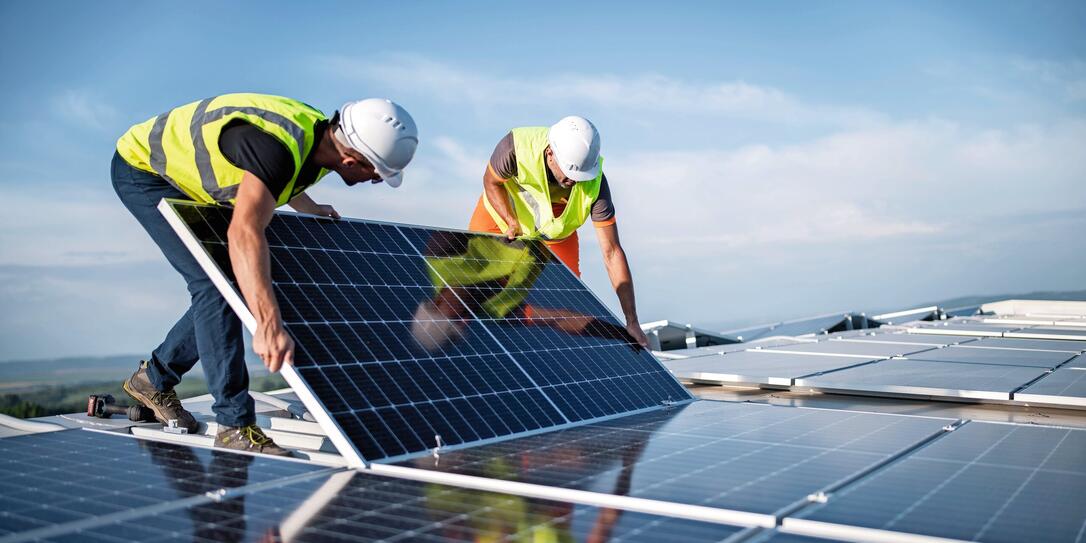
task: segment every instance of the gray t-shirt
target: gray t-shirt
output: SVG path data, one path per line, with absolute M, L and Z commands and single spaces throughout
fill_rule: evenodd
M 499 178 L 509 179 L 517 175 L 517 163 L 512 131 L 500 140 L 494 150 L 490 159 L 490 167 Z M 605 173 L 602 177 L 599 193 L 591 208 L 591 218 L 593 222 L 611 222 L 615 215 L 615 209 Z M 550 193 L 555 200 L 552 204 L 556 215 L 560 214 L 559 209 L 564 209 L 569 190 L 564 188 L 559 185 L 548 168 L 546 168 Z

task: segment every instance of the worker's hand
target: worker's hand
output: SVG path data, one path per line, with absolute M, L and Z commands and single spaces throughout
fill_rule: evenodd
M 508 240 L 515 240 L 520 233 L 520 229 L 519 224 L 513 223 L 505 229 L 504 234 Z
M 313 210 L 312 214 L 320 216 L 329 217 L 335 219 L 339 219 L 341 218 L 340 214 L 336 211 L 332 205 L 324 204 L 317 204 Z
M 254 351 L 262 360 L 270 372 L 274 373 L 279 371 L 283 364 L 293 364 L 294 342 L 280 322 L 259 325 L 254 335 L 253 347 Z
M 626 328 L 627 331 L 633 339 L 645 349 L 649 349 L 649 342 L 638 321 L 627 321 Z

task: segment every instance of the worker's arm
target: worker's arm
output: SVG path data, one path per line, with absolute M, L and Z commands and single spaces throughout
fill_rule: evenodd
M 499 177 L 488 164 L 484 174 L 483 182 L 485 195 L 487 200 L 502 219 L 508 225 L 504 233 L 508 239 L 515 239 L 520 233 L 519 221 L 511 208 L 506 190 L 503 185 L 508 181 Z
M 648 341 L 640 326 L 637 315 L 633 282 L 627 259 L 620 242 L 616 223 L 598 227 L 596 230 L 606 268 L 613 287 L 619 299 L 622 310 L 626 320 L 626 330 L 642 346 L 648 348 Z
M 294 342 L 286 331 L 281 320 L 279 308 L 271 284 L 269 249 L 265 235 L 265 229 L 269 223 L 276 207 L 276 201 L 261 179 L 246 171 L 237 193 L 234 213 L 227 232 L 230 257 L 235 276 L 250 311 L 256 319 L 257 326 L 253 339 L 253 348 L 271 372 L 277 372 L 283 363 L 293 363 Z
M 331 205 L 323 204 L 318 204 L 303 192 L 294 197 L 288 204 L 292 209 L 301 213 L 305 213 L 313 215 L 329 217 L 339 219 L 340 215 Z

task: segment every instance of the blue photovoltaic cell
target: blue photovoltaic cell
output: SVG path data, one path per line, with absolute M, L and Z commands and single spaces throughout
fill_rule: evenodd
M 1081 451 L 1086 450 L 1086 430 L 975 422 L 969 422 L 901 460 L 834 493 L 826 504 L 816 504 L 800 512 L 796 517 L 810 520 L 975 541 L 1002 542 L 1082 540 L 1086 511 L 1086 470 Z
M 816 492 L 872 466 L 940 431 L 951 420 L 928 418 L 697 400 L 688 405 L 444 453 L 438 458 L 420 458 L 403 465 L 432 470 L 734 510 L 771 515 Z
M 174 510 L 66 533 L 47 541 L 126 543 L 132 541 L 219 543 L 223 541 L 358 542 L 437 541 L 552 541 L 556 542 L 639 541 L 671 543 L 677 541 L 700 543 L 719 542 L 739 532 L 743 528 L 549 500 L 539 499 L 377 476 L 355 471 L 344 471 L 319 479 L 278 486 L 183 511 Z
M 88 521 L 106 515 L 125 512 L 248 485 L 265 483 L 329 470 L 314 465 L 216 450 L 203 449 L 83 430 L 68 430 L 0 439 L 0 538 L 23 532 L 51 528 L 67 523 Z
M 1008 365 L 1026 366 L 1044 368 L 1054 368 L 1073 357 L 1073 353 L 996 348 L 981 348 L 962 345 L 964 346 L 952 346 L 908 355 L 908 359 L 981 364 Z
M 1061 367 L 1022 390 L 1014 394 L 1014 399 L 1025 402 L 1048 403 L 1086 407 L 1086 369 L 1078 368 L 1065 368 Z
M 179 541 L 205 543 L 228 541 L 488 541 L 511 540 L 598 541 L 598 536 L 610 534 L 610 541 L 670 541 L 718 542 L 738 532 L 741 528 L 589 506 L 382 477 L 351 470 L 343 471 L 298 462 L 78 430 L 0 439 L 0 539 L 22 541 L 81 542 Z
M 622 326 L 575 276 L 537 242 L 506 242 L 497 237 L 351 220 L 334 221 L 277 213 L 266 230 L 272 265 L 272 282 L 286 327 L 296 340 L 295 369 L 365 460 L 374 460 L 421 452 L 441 444 L 454 445 L 510 435 L 688 400 L 690 396 L 651 355 L 632 342 Z M 225 236 L 231 209 L 173 202 L 172 207 L 224 275 L 233 283 Z

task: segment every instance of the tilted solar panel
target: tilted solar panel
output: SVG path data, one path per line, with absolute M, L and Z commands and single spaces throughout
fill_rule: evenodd
M 599 300 L 540 243 L 507 242 L 493 236 L 346 219 L 335 221 L 279 212 L 266 230 L 272 264 L 272 281 L 286 327 L 296 340 L 295 364 L 283 373 L 343 455 L 355 466 L 370 460 L 402 457 L 434 448 L 483 441 L 690 400 L 689 393 L 648 353 L 637 346 Z M 164 201 L 159 207 L 251 331 L 256 323 L 243 303 L 233 279 L 225 235 L 232 214 L 229 208 Z

